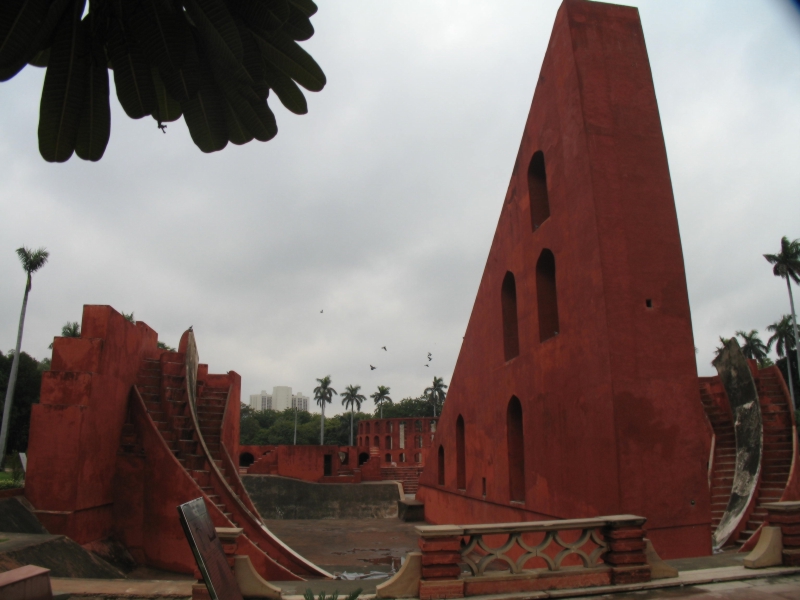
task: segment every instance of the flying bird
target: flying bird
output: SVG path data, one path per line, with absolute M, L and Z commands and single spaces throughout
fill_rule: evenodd
M 193 327 L 191 324 L 190 327 L 189 326 L 188 331 L 193 331 Z
M 428 367 L 429 367 L 429 364 L 426 364 L 423 366 Z
M 386 346 L 384 346 L 381 348 L 385 351 L 387 351 L 387 350 Z
M 370 370 L 375 370 L 376 368 L 375 366 L 371 365 L 370 366 Z
M 320 310 L 320 314 L 324 313 L 323 312 L 323 310 Z

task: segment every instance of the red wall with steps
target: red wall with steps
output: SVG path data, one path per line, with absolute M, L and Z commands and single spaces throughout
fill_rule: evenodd
M 83 544 L 114 535 L 126 544 L 135 558 L 145 565 L 192 574 L 196 565 L 178 519 L 177 505 L 202 496 L 216 526 L 244 528 L 239 541 L 239 553 L 249 555 L 257 571 L 265 578 L 276 580 L 329 575 L 291 550 L 264 527 L 238 476 L 240 378 L 235 372 L 219 375 L 209 374 L 207 364 L 197 366 L 196 421 L 192 413 L 187 384 L 187 356 L 195 351 L 193 332 L 185 332 L 177 353 L 157 350 L 157 333 L 141 322 L 134 325 L 108 306 L 85 306 L 81 338 L 55 339 L 51 372 L 44 376 L 40 404 L 34 407 L 25 494 L 36 509 L 38 517 L 52 533 L 63 533 Z

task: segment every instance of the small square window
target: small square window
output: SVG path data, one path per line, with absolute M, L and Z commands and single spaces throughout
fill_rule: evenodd
M 648 299 L 650 298 L 646 299 L 646 307 L 648 308 L 652 308 L 652 299 Z

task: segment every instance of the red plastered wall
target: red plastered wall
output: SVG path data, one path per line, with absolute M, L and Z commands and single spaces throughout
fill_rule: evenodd
M 638 11 L 634 8 L 576 0 L 566 0 L 559 9 L 497 227 L 431 452 L 436 457 L 441 444 L 445 453 L 445 485 L 438 486 L 438 460 L 429 459 L 420 482 L 427 519 L 438 524 L 586 517 L 630 513 L 646 516 L 648 535 L 663 558 L 710 554 L 710 501 L 706 469 L 710 440 L 699 397 L 690 314 L 679 231 L 660 120 Z M 508 404 L 513 395 L 520 400 L 523 418 L 525 501 L 510 502 L 506 421 Z M 543 342 L 540 336 L 536 264 L 546 249 L 555 257 L 558 333 Z M 529 205 L 528 167 L 536 151 L 544 153 L 550 216 L 534 230 Z M 509 270 L 515 277 L 519 355 L 505 361 L 501 288 Z M 466 491 L 457 491 L 455 428 L 459 414 L 465 419 Z
M 112 523 L 113 477 L 130 387 L 134 382 L 141 358 L 157 355 L 157 334 L 143 322 L 132 324 L 110 306 L 84 306 L 80 338 L 55 338 L 50 372 L 44 373 L 39 404 L 33 406 L 30 433 L 25 495 L 38 511 L 37 515 L 53 533 L 65 533 L 82 544 L 104 537 L 110 532 Z

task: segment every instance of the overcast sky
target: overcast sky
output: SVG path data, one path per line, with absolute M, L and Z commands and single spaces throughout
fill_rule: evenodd
M 80 320 L 82 304 L 109 304 L 151 325 L 173 347 L 184 329 L 193 324 L 202 361 L 214 372 L 234 370 L 242 375 L 242 397 L 283 384 L 310 395 L 317 379 L 330 373 L 336 390 L 358 383 L 368 395 L 380 384 L 390 386 L 394 400 L 419 395 L 436 374 L 450 381 L 499 214 L 558 5 L 558 1 L 323 0 L 312 21 L 318 33 L 303 46 L 318 60 L 329 80 L 324 91 L 308 95 L 309 115 L 295 116 L 269 98 L 280 128 L 276 138 L 205 155 L 193 145 L 182 119 L 161 133 L 152 119 L 129 120 L 112 96 L 112 135 L 105 156 L 98 164 L 73 158 L 61 166 L 43 162 L 37 148 L 38 108 L 44 70 L 29 67 L 0 90 L 0 349 L 13 349 L 25 279 L 14 250 L 21 245 L 48 247 L 51 261 L 34 278 L 22 349 L 38 359 L 49 355 L 48 345 L 66 321 Z M 719 335 L 765 327 L 789 311 L 785 283 L 773 277 L 761 254 L 778 251 L 781 235 L 800 239 L 800 21 L 789 0 L 736 1 L 642 0 L 639 5 L 665 136 L 683 244 L 700 375 L 713 374 L 709 363 Z

